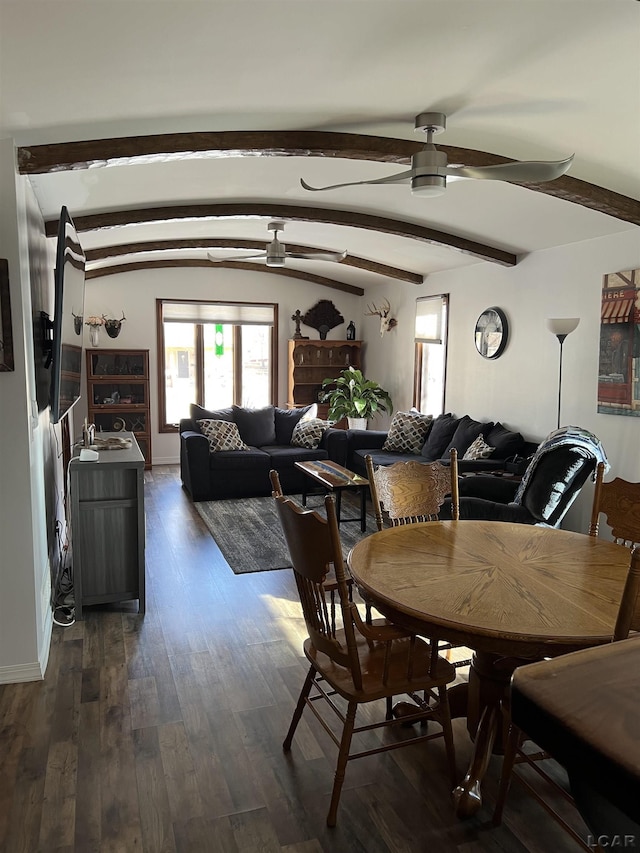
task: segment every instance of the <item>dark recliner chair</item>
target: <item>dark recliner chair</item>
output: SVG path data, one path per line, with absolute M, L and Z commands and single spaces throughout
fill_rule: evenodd
M 462 479 L 460 486 L 460 519 L 489 520 L 533 524 L 558 527 L 566 513 L 590 475 L 594 478 L 597 464 L 602 461 L 608 471 L 609 466 L 603 447 L 595 435 L 581 428 L 570 426 L 553 431 L 539 446 L 519 483 L 497 477 L 479 475 Z

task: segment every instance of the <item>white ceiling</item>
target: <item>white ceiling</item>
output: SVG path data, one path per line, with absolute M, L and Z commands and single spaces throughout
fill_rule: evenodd
M 0 135 L 14 138 L 18 146 L 165 133 L 262 130 L 312 130 L 348 132 L 414 140 L 413 120 L 416 113 L 436 109 L 448 114 L 448 129 L 434 142 L 516 159 L 560 159 L 576 153 L 570 176 L 640 201 L 640 4 L 634 0 L 384 0 L 231 0 L 0 0 Z M 427 226 L 518 254 L 639 227 L 583 206 L 511 184 L 492 181 L 451 181 L 445 195 L 431 199 L 412 197 L 408 186 L 368 186 L 311 194 L 300 187 L 300 177 L 316 185 L 375 178 L 401 171 L 404 166 L 346 159 L 272 156 L 187 159 L 57 172 L 30 177 L 46 221 L 57 217 L 64 203 L 73 216 L 147 207 L 228 202 L 274 203 L 357 211 Z M 286 227 L 283 241 L 341 251 L 423 274 L 479 262 L 477 258 L 414 240 L 341 225 L 291 221 Z M 187 237 L 267 239 L 267 218 L 148 223 L 82 233 L 84 249 L 123 243 Z M 286 267 L 314 272 L 366 288 L 381 277 L 356 268 L 316 261 L 289 262 Z M 170 257 L 206 258 L 206 250 L 171 251 Z M 119 263 L 135 259 L 129 254 L 100 263 Z

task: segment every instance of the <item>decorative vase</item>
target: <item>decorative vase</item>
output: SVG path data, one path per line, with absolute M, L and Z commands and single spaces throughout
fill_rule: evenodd
M 365 418 L 347 418 L 348 426 L 349 429 L 361 429 L 366 430 L 367 428 L 368 420 Z
M 96 325 L 90 325 L 89 330 L 89 336 L 90 344 L 94 347 L 98 347 L 100 335 L 99 334 L 100 330 L 100 326 Z

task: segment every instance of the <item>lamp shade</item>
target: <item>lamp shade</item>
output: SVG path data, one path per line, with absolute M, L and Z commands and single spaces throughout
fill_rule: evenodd
M 555 319 L 547 319 L 546 323 L 548 328 L 553 334 L 566 336 L 576 329 L 580 321 L 580 318 L 557 318 Z

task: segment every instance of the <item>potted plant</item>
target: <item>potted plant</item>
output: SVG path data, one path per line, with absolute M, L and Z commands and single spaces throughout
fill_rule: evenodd
M 382 388 L 376 382 L 367 380 L 361 371 L 351 366 L 340 372 L 338 378 L 326 378 L 322 384 L 323 389 L 333 386 L 322 394 L 321 402 L 329 403 L 328 419 L 334 422 L 347 418 L 350 429 L 361 428 L 366 429 L 368 419 L 372 418 L 377 412 L 393 413 L 393 405 L 388 392 Z

